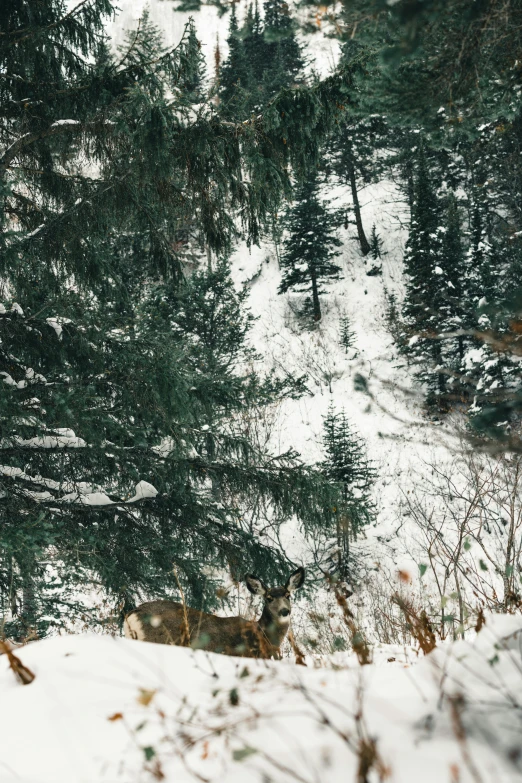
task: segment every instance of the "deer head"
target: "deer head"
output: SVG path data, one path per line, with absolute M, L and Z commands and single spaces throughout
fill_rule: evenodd
M 261 596 L 264 601 L 263 612 L 258 624 L 270 637 L 274 636 L 274 644 L 278 637 L 283 639 L 289 627 L 291 610 L 291 594 L 303 585 L 305 577 L 305 569 L 300 567 L 290 575 L 285 585 L 280 587 L 269 588 L 258 578 L 252 575 L 247 575 L 245 579 L 247 587 L 252 594 Z

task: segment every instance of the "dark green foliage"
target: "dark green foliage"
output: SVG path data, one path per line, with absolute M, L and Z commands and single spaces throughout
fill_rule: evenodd
M 376 476 L 375 471 L 366 456 L 364 443 L 350 424 L 345 411 L 337 412 L 331 404 L 324 420 L 324 429 L 323 442 L 326 454 L 326 458 L 321 467 L 325 476 L 339 488 L 339 502 L 332 510 L 336 528 L 338 552 L 337 569 L 340 580 L 349 581 L 350 565 L 350 543 L 361 530 L 374 519 L 375 507 L 371 497 L 371 492 Z
M 370 241 L 370 250 L 371 258 L 376 262 L 382 259 L 383 255 L 385 255 L 385 251 L 383 249 L 383 241 L 377 231 L 375 223 L 373 223 Z
M 237 424 L 241 413 L 279 395 L 299 393 L 298 384 L 261 377 L 241 364 L 252 359 L 243 345 L 250 318 L 243 310 L 244 295 L 234 293 L 224 265 L 184 283 L 184 261 L 201 242 L 218 254 L 227 249 L 238 232 L 237 215 L 248 240 L 255 241 L 290 189 L 290 165 L 301 168 L 333 123 L 339 99 L 349 85 L 348 71 L 298 95 L 284 90 L 259 119 L 242 125 L 221 121 L 203 85 L 201 51 L 191 23 L 177 47 L 167 51 L 146 16 L 115 59 L 111 55 L 102 31 L 111 3 L 94 0 L 70 12 L 62 0 L 43 0 L 37 4 L 6 0 L 0 9 L 0 184 L 2 200 L 0 254 L 3 304 L 0 313 L 0 440 L 3 452 L 0 480 L 0 614 L 8 616 L 7 632 L 22 636 L 33 628 L 40 632 L 83 614 L 82 593 L 96 589 L 123 612 L 142 596 L 175 593 L 174 566 L 192 606 L 208 605 L 215 596 L 211 577 L 202 578 L 202 567 L 228 569 L 236 579 L 248 569 L 273 579 L 284 569 L 283 554 L 260 542 L 241 522 L 242 499 L 256 493 L 280 520 L 296 514 L 308 531 L 321 524 L 332 493 L 318 473 L 301 465 L 297 454 L 264 454 Z
M 289 235 L 280 261 L 282 272 L 282 279 L 279 288 L 280 293 L 290 291 L 310 293 L 312 299 L 308 301 L 315 322 L 321 319 L 320 295 L 323 290 L 321 286 L 329 280 L 339 278 L 341 270 L 332 260 L 340 255 L 336 249 L 342 245 L 336 235 L 336 222 L 326 203 L 320 199 L 318 178 L 312 175 L 296 192 L 295 203 L 289 213 L 286 223 Z
M 289 7 L 286 0 L 264 0 L 265 71 L 264 76 L 265 88 L 269 97 L 282 88 L 290 86 L 299 81 L 304 64 L 302 53 L 295 35 L 295 24 L 291 16 Z
M 249 76 L 249 72 L 243 39 L 240 33 L 237 18 L 235 2 L 232 6 L 227 42 L 228 46 L 228 56 L 221 66 L 220 75 L 220 111 L 227 117 L 239 117 L 247 113 Z
M 381 118 L 375 117 L 368 120 L 355 122 L 339 122 L 329 143 L 327 155 L 330 167 L 342 183 L 350 187 L 354 217 L 359 242 L 362 254 L 366 257 L 371 249 L 362 223 L 361 208 L 359 197 L 359 182 L 368 183 L 377 175 L 377 165 L 374 161 L 375 153 L 380 143 L 378 140 L 384 132 L 384 125 Z
M 243 25 L 239 27 L 234 3 L 232 9 L 228 35 L 229 54 L 222 67 L 220 86 L 221 111 L 224 116 L 242 120 L 252 111 L 258 112 L 281 90 L 294 86 L 299 79 L 304 65 L 300 48 L 295 36 L 294 24 L 285 0 L 265 0 L 262 20 L 258 3 L 249 6 Z
M 340 319 L 339 342 L 340 345 L 345 348 L 345 353 L 347 353 L 349 347 L 354 347 L 356 338 L 354 333 L 351 328 L 350 320 L 347 315 L 343 315 Z
M 378 276 L 382 275 L 382 256 L 387 253 L 383 250 L 383 241 L 377 232 L 375 224 L 373 224 L 369 245 L 370 245 L 370 249 L 369 253 L 374 263 L 366 273 L 369 276 Z
M 424 148 L 422 143 L 418 149 L 415 191 L 410 230 L 404 262 L 406 277 L 406 296 L 403 308 L 403 316 L 410 334 L 406 347 L 408 358 L 416 368 L 417 375 L 428 387 L 428 403 L 443 406 L 446 390 L 446 377 L 442 363 L 441 341 L 437 339 L 440 323 L 439 314 L 435 304 L 436 298 L 442 296 L 439 270 L 441 259 L 443 235 L 442 225 L 442 209 L 432 182 Z
M 479 432 L 498 437 L 501 424 L 513 424 L 520 420 L 520 392 L 522 384 L 522 369 L 520 359 L 520 275 L 522 268 L 522 247 L 518 237 L 496 237 L 485 264 L 490 268 L 484 276 L 490 285 L 484 285 L 484 295 L 475 306 L 469 319 L 473 324 L 473 329 L 477 337 L 470 341 L 471 346 L 466 363 L 466 374 L 473 392 L 473 403 L 471 407 L 472 423 Z M 492 286 L 490 282 L 492 277 L 496 278 L 496 285 Z
M 474 400 L 471 410 L 477 414 L 473 423 L 498 436 L 503 433 L 502 422 L 516 420 L 521 408 L 518 336 L 509 325 L 521 320 L 520 281 L 511 278 L 512 291 L 505 289 L 508 272 L 522 229 L 522 115 L 520 110 L 522 5 L 516 0 L 500 4 L 494 0 L 450 0 L 444 4 L 434 0 L 400 0 L 392 5 L 379 0 L 344 2 L 331 32 L 343 40 L 343 60 L 354 64 L 361 52 L 367 55 L 353 71 L 353 98 L 348 126 L 375 117 L 386 117 L 385 147 L 376 139 L 371 139 L 369 161 L 380 151 L 380 165 L 389 166 L 391 177 L 405 192 L 413 215 L 406 257 L 408 291 L 404 312 L 407 328 L 398 335 L 400 345 L 405 348 L 428 389 L 429 403 L 441 410 Z M 419 133 L 423 135 L 428 176 L 423 178 L 418 156 L 411 153 L 418 145 Z M 340 152 L 355 162 L 362 156 L 353 154 L 353 140 L 349 134 Z M 362 253 L 369 249 L 356 207 L 355 214 Z M 353 193 L 364 176 L 361 171 L 351 188 Z M 394 312 L 394 332 L 401 328 Z M 311 3 L 311 14 L 316 14 L 316 3 Z

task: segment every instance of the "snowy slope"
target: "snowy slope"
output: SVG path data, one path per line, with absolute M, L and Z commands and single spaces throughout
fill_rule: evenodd
M 344 783 L 356 779 L 361 757 L 377 759 L 368 780 L 379 780 L 378 772 L 394 783 L 434 783 L 451 782 L 513 783 L 522 779 L 519 738 L 522 725 L 512 702 L 522 700 L 522 674 L 520 664 L 522 619 L 498 616 L 490 618 L 474 643 L 447 644 L 421 660 L 410 650 L 386 645 L 376 650 L 374 663 L 361 668 L 353 655 L 340 654 L 317 662 L 321 668 L 304 668 L 285 663 L 238 659 L 179 648 L 98 636 L 57 637 L 29 645 L 16 652 L 37 677 L 29 686 L 17 684 L 4 656 L 0 656 L 0 739 L 0 781 L 31 783 L 86 783 L 161 780 L 177 783 L 201 780 L 211 783 L 291 783 Z
M 215 46 L 219 43 L 222 61 L 226 57 L 228 49 L 226 44 L 229 22 L 229 14 L 219 16 L 217 9 L 213 5 L 203 6 L 200 11 L 178 12 L 174 10 L 174 3 L 170 0 L 119 0 L 118 4 L 119 12 L 107 27 L 107 31 L 116 47 L 124 44 L 126 31 L 135 29 L 145 9 L 149 12 L 151 21 L 162 31 L 166 46 L 173 46 L 178 43 L 182 35 L 184 27 L 190 18 L 194 19 L 204 55 L 206 57 L 209 74 L 213 75 Z M 325 74 L 334 69 L 339 51 L 339 44 L 335 38 L 326 38 L 319 33 L 305 36 L 301 38 L 311 62 L 318 73 Z M 236 10 L 240 21 L 246 12 L 249 4 L 247 0 L 239 0 Z M 299 13 L 298 9 L 294 7 L 294 13 Z
M 263 355 L 266 367 L 295 375 L 308 374 L 310 395 L 298 401 L 289 400 L 281 408 L 272 441 L 274 450 L 296 449 L 307 463 L 316 463 L 324 457 L 321 445 L 324 417 L 331 402 L 337 410 L 343 408 L 366 442 L 369 455 L 379 473 L 374 493 L 378 512 L 376 526 L 366 532 L 366 542 L 361 544 L 372 560 L 387 563 L 396 570 L 400 568 L 415 576 L 419 569 L 409 553 L 412 543 L 406 526 L 398 537 L 395 532 L 404 522 L 402 507 L 404 495 L 411 486 L 413 474 L 434 459 L 448 459 L 446 447 L 451 441 L 449 433 L 427 422 L 421 411 L 422 397 L 403 361 L 399 359 L 386 322 L 386 292 L 402 297 L 402 260 L 406 234 L 405 229 L 406 207 L 396 186 L 391 181 L 368 186 L 361 191 L 363 221 L 369 235 L 373 223 L 384 241 L 383 275 L 375 277 L 366 274 L 373 261 L 362 258 L 352 225 L 340 234 L 344 244 L 340 261 L 344 278 L 328 285 L 328 294 L 322 298 L 323 318 L 318 330 L 306 331 L 293 314 L 291 304 L 300 301 L 294 294 L 282 296 L 277 293 L 280 277 L 275 250 L 269 245 L 249 251 L 240 247 L 232 259 L 237 283 L 252 280 L 249 305 L 257 318 L 251 341 Z M 341 316 L 347 316 L 356 335 L 355 349 L 346 351 L 339 343 Z M 335 206 L 350 205 L 350 198 L 343 188 L 328 194 Z M 354 378 L 359 374 L 365 376 L 374 399 L 354 388 Z M 291 537 L 287 541 L 290 555 L 307 560 L 298 540 L 293 551 Z
M 368 452 L 379 474 L 374 493 L 378 510 L 376 527 L 366 531 L 366 538 L 356 543 L 367 568 L 384 570 L 387 580 L 394 580 L 399 569 L 416 579 L 423 554 L 415 542 L 416 532 L 403 514 L 404 497 L 416 480 L 413 474 L 429 472 L 432 461 L 449 461 L 445 446 L 452 441 L 448 433 L 427 423 L 421 412 L 421 396 L 403 362 L 399 362 L 385 319 L 385 291 L 402 297 L 402 260 L 409 212 L 395 183 L 383 182 L 365 187 L 360 193 L 364 226 L 368 236 L 374 223 L 384 243 L 383 277 L 368 277 L 353 227 L 341 232 L 343 279 L 329 286 L 329 295 L 323 299 L 324 320 L 316 331 L 304 331 L 293 315 L 290 305 L 294 297 L 277 295 L 280 277 L 275 250 L 268 242 L 257 248 L 238 247 L 233 257 L 233 273 L 238 284 L 249 281 L 251 292 L 249 306 L 258 318 L 252 334 L 253 345 L 262 355 L 265 368 L 309 376 L 310 395 L 274 410 L 269 425 L 270 444 L 275 453 L 294 448 L 311 464 L 322 459 L 322 422 L 330 403 L 343 408 L 368 444 Z M 219 38 L 222 58 L 226 56 L 227 15 L 220 17 L 212 5 L 191 14 L 176 13 L 168 0 L 120 0 L 121 12 L 108 29 L 116 45 L 122 44 L 124 30 L 134 27 L 146 6 L 170 46 L 178 42 L 188 17 L 192 14 L 212 74 L 214 46 Z M 325 73 L 334 66 L 339 43 L 320 34 L 305 37 L 306 51 L 320 72 Z M 311 558 L 294 524 L 284 530 L 283 542 L 289 557 L 306 564 Z M 346 353 L 339 343 L 339 319 L 346 314 L 357 337 L 356 350 Z M 334 207 L 350 207 L 352 201 L 347 188 L 337 187 L 327 194 Z M 375 400 L 354 389 L 354 377 L 361 373 L 368 381 Z M 239 2 L 239 15 L 245 11 L 247 2 Z

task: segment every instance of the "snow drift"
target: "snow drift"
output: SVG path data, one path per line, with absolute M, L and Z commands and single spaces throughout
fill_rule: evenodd
M 362 668 L 353 654 L 341 653 L 309 663 L 308 669 L 285 662 L 248 660 L 103 636 L 61 636 L 33 643 L 16 652 L 37 677 L 25 688 L 16 682 L 4 655 L 0 659 L 0 738 L 0 780 L 62 783 L 166 779 L 178 783 L 199 780 L 226 783 L 267 781 L 308 783 L 391 780 L 399 783 L 457 781 L 508 783 L 522 779 L 521 731 L 522 727 L 522 617 L 488 615 L 485 626 L 473 640 L 446 643 L 424 658 L 411 649 L 384 645 L 375 649 L 373 663 Z

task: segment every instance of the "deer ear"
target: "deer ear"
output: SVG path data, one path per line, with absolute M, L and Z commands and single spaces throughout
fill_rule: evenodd
M 286 585 L 286 589 L 290 592 L 299 589 L 303 585 L 305 578 L 305 568 L 300 567 L 291 574 L 287 581 Z
M 264 596 L 267 591 L 266 587 L 260 579 L 250 574 L 245 576 L 245 580 L 247 587 L 252 594 Z

